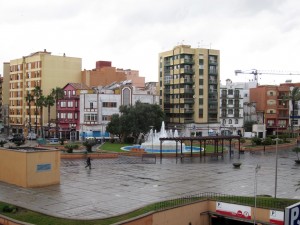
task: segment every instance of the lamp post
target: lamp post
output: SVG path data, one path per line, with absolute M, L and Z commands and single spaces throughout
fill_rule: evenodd
M 255 202 L 254 203 L 254 207 L 253 220 L 254 220 L 253 224 L 255 225 L 256 223 L 256 215 L 257 199 L 257 175 L 259 168 L 260 170 L 260 166 L 258 163 L 255 169 L 255 173 L 254 186 L 254 198 Z
M 277 124 L 277 129 L 276 134 L 277 132 L 276 139 L 276 155 L 275 170 L 275 186 L 274 197 L 276 200 L 277 194 L 277 179 L 278 163 L 278 126 Z

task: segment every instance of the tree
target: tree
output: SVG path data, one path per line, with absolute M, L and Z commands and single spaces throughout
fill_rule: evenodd
M 35 86 L 35 88 L 33 90 L 33 95 L 35 99 L 35 114 L 36 126 L 35 125 L 36 132 L 35 130 L 36 134 L 38 133 L 37 124 L 38 107 L 38 100 L 42 94 L 42 91 L 40 86 Z
M 113 130 L 114 134 L 121 134 L 123 139 L 128 136 L 133 136 L 136 141 L 140 133 L 145 133 L 149 132 L 151 126 L 158 130 L 160 128 L 161 124 L 164 119 L 164 114 L 159 105 L 153 104 L 142 103 L 138 101 L 134 106 L 121 106 L 120 109 L 121 115 L 119 118 L 119 128 L 117 124 L 118 120 L 117 115 L 114 119 L 112 124 L 108 124 L 109 129 L 114 128 Z
M 29 109 L 29 114 L 28 112 L 29 118 L 29 132 L 31 132 L 31 102 L 35 101 L 34 100 L 34 97 L 28 90 L 27 95 L 25 98 L 26 103 L 27 102 Z
M 43 108 L 45 105 L 45 96 L 41 95 L 37 100 L 37 106 L 39 107 L 40 113 L 40 123 L 41 135 L 42 139 L 44 137 L 43 128 Z
M 55 87 L 57 88 L 53 88 L 51 91 L 51 94 L 55 100 L 56 108 L 56 127 L 55 134 L 57 138 L 58 132 L 58 121 L 57 108 L 58 100 L 63 98 L 64 96 L 64 90 L 62 88 L 58 87 Z
M 113 114 L 111 118 L 111 120 L 108 124 L 106 128 L 106 131 L 114 135 L 117 135 L 119 138 L 120 140 L 122 137 L 122 133 L 120 121 L 120 118 L 119 114 Z
M 55 102 L 55 101 L 54 97 L 50 94 L 46 96 L 45 99 L 44 106 L 47 107 L 48 113 L 48 138 L 50 135 L 50 111 L 52 106 L 54 106 Z
M 283 100 L 290 100 L 292 104 L 292 116 L 291 125 L 292 135 L 294 135 L 294 129 L 293 129 L 294 127 L 293 120 L 295 116 L 295 108 L 296 102 L 300 100 L 300 87 L 293 87 L 292 91 L 291 91 L 289 96 L 288 96 Z

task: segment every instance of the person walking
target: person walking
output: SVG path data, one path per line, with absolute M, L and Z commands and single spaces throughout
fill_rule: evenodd
M 91 158 L 89 157 L 87 157 L 86 164 L 85 168 L 89 167 L 90 170 L 91 168 Z

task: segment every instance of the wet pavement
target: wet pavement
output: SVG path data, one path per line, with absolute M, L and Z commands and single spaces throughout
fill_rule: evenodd
M 142 160 L 141 157 L 133 157 L 121 156 L 116 159 L 92 159 L 92 169 L 85 168 L 85 160 L 61 160 L 61 184 L 40 188 L 23 188 L 0 182 L 0 201 L 6 202 L 54 216 L 67 218 L 82 219 L 90 219 L 110 217 L 125 213 L 149 204 L 173 198 L 207 192 L 212 192 L 226 194 L 254 196 L 255 167 L 258 163 L 261 167 L 257 174 L 257 195 L 265 194 L 274 196 L 275 188 L 275 151 L 259 151 L 255 153 L 245 152 L 239 160 L 236 151 L 231 159 L 227 153 L 223 159 L 208 156 L 204 158 L 185 158 L 181 160 L 173 158 L 163 158 L 161 162 L 158 156 L 156 163 L 152 158 Z M 278 150 L 278 175 L 277 198 L 291 198 L 300 199 L 300 190 L 296 191 L 296 185 L 300 179 L 300 166 L 295 165 L 296 154 L 288 150 Z M 232 162 L 242 162 L 241 168 L 237 169 L 233 168 Z

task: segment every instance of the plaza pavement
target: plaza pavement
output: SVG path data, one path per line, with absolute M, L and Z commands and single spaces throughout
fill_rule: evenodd
M 232 163 L 238 161 L 238 156 L 236 152 L 231 160 L 226 153 L 224 159 L 207 156 L 201 160 L 197 158 L 186 158 L 182 160 L 173 158 L 164 158 L 161 162 L 158 157 L 155 165 L 153 159 L 148 159 L 144 161 L 139 157 L 131 157 L 121 156 L 117 159 L 92 159 L 92 169 L 85 168 L 85 162 L 81 160 L 61 160 L 61 184 L 40 188 L 23 188 L 0 182 L 0 200 L 46 214 L 58 217 L 77 219 L 99 219 L 119 215 L 158 201 L 206 192 L 212 192 L 226 194 L 254 196 L 255 167 L 258 163 L 261 167 L 257 174 L 257 195 L 266 194 L 274 196 L 275 172 L 275 151 L 260 151 L 255 153 L 247 152 L 241 156 L 239 161 L 243 163 L 240 169 L 233 168 Z M 300 179 L 300 166 L 295 165 L 296 154 L 290 151 L 278 151 L 278 177 L 277 198 L 291 198 L 300 199 L 300 190 L 296 191 L 296 185 Z

